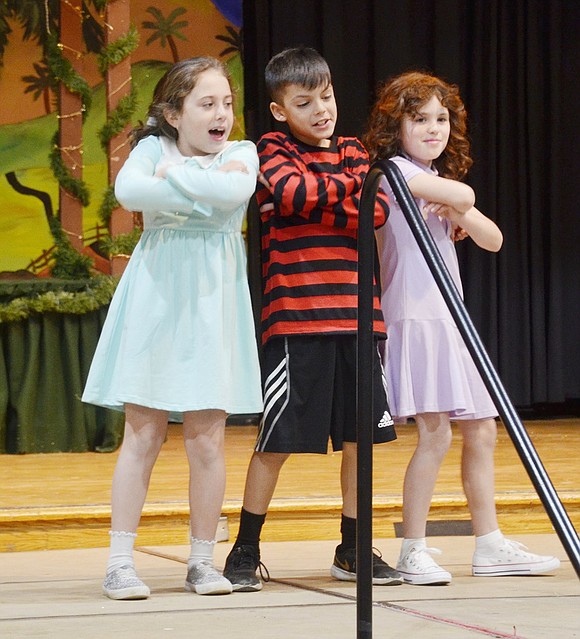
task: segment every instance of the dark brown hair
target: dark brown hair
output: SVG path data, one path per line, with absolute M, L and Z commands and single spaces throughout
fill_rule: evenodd
M 152 101 L 148 111 L 148 117 L 147 121 L 134 129 L 131 134 L 131 140 L 133 147 L 141 139 L 150 135 L 164 135 L 177 141 L 177 130 L 165 120 L 165 111 L 177 114 L 181 113 L 184 100 L 194 88 L 201 73 L 211 69 L 222 73 L 232 87 L 231 78 L 225 66 L 217 59 L 205 56 L 187 59 L 176 63 L 164 74 L 155 87 Z
M 326 86 L 331 84 L 331 73 L 327 62 L 315 49 L 307 47 L 295 47 L 285 49 L 273 57 L 266 66 L 265 73 L 265 83 L 271 99 L 277 103 L 281 103 L 284 91 L 287 86 L 293 84 L 303 87 L 308 90 L 312 90 L 322 85 Z
M 402 153 L 401 142 L 401 128 L 404 117 L 415 115 L 421 107 L 435 95 L 449 111 L 450 125 L 450 134 L 448 143 L 442 154 L 433 163 L 441 176 L 453 179 L 460 179 L 464 177 L 473 162 L 470 156 L 470 144 L 466 134 L 467 114 L 456 85 L 449 84 L 437 77 L 420 71 L 411 71 L 392 78 L 379 88 L 377 98 L 370 115 L 366 133 L 362 138 L 372 161 L 389 158 Z

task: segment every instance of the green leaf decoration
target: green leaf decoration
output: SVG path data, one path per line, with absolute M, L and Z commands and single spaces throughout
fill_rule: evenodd
M 0 323 L 19 321 L 25 320 L 32 315 L 51 312 L 55 313 L 78 314 L 83 314 L 94 311 L 110 303 L 119 279 L 111 276 L 96 276 L 86 281 L 86 285 L 79 290 L 69 291 L 65 286 L 61 289 L 18 297 L 4 304 L 0 303 Z

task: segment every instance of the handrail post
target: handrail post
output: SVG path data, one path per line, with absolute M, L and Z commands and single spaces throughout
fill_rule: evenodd
M 375 253 L 374 245 L 374 212 L 376 196 L 383 173 L 375 170 L 367 175 L 362 191 L 359 212 L 358 241 L 358 319 L 357 342 L 357 526 L 356 570 L 357 576 L 357 639 L 368 639 L 372 638 L 372 494 L 373 404 L 373 354 L 374 342 L 373 319 L 373 297 Z
M 402 175 L 396 164 L 389 160 L 381 160 L 372 165 L 363 188 L 360 210 L 361 223 L 372 214 L 380 177 L 385 175 L 452 316 L 488 391 L 493 400 L 504 425 L 577 574 L 580 579 L 580 541 L 572 523 L 548 476 L 523 424 L 514 408 L 465 308 L 464 304 Z M 359 242 L 359 259 L 368 249 L 361 247 Z M 359 488 L 365 480 L 359 477 Z M 359 280 L 364 275 L 359 272 Z M 371 481 L 372 475 L 365 481 Z

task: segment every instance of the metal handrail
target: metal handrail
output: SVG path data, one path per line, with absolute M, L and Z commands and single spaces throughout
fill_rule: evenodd
M 580 539 L 551 482 L 522 422 L 513 406 L 468 314 L 460 295 L 449 273 L 405 180 L 396 164 L 389 160 L 382 160 L 372 164 L 363 186 L 359 211 L 359 235 L 358 242 L 359 260 L 358 309 L 359 313 L 357 371 L 358 502 L 357 517 L 357 630 L 357 637 L 372 638 L 372 368 L 371 364 L 373 335 L 372 324 L 374 253 L 373 223 L 376 196 L 383 176 L 387 178 L 402 211 L 488 391 L 493 400 L 504 425 L 577 574 L 580 579 Z

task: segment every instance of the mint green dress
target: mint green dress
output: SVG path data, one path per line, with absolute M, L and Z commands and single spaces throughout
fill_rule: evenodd
M 85 402 L 120 410 L 128 403 L 170 411 L 175 418 L 187 410 L 220 409 L 228 413 L 261 413 L 262 404 L 257 346 L 247 276 L 245 244 L 242 234 L 242 226 L 249 200 L 254 191 L 259 164 L 255 145 L 249 141 L 229 142 L 224 150 L 215 155 L 188 158 L 181 156 L 174 142 L 164 137 L 149 136 L 138 143 L 119 173 L 115 185 L 115 196 L 126 209 L 143 213 L 144 231 L 115 292 L 94 356 L 82 398 Z M 248 167 L 248 174 L 238 171 L 224 172 L 215 170 L 228 160 L 240 160 Z M 165 179 L 155 177 L 156 169 L 165 164 L 169 165 Z

